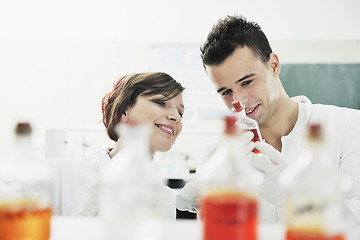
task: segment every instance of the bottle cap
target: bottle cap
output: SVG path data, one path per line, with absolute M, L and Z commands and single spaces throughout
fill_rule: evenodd
M 19 122 L 18 124 L 17 122 L 15 129 L 15 133 L 18 135 L 24 135 L 29 134 L 33 131 L 32 130 L 31 126 L 29 122 Z
M 232 103 L 233 106 L 236 112 L 239 112 L 243 110 L 243 106 L 241 104 L 239 100 L 234 100 Z
M 314 140 L 321 140 L 323 139 L 323 135 L 322 128 L 320 123 L 313 123 L 309 125 L 308 131 L 308 135 L 309 139 Z

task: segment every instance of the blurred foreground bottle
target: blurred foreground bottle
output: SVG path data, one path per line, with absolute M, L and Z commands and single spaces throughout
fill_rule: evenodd
M 10 153 L 8 158 L 2 159 L 0 169 L 0 239 L 5 240 L 47 240 L 50 236 L 50 221 L 52 213 L 51 206 L 51 171 L 47 167 L 42 159 L 37 155 L 31 140 L 31 134 L 32 130 L 30 124 L 26 122 L 24 123 L 18 123 L 15 130 L 15 145 Z
M 203 232 L 204 240 L 236 240 L 240 239 L 253 240 L 257 239 L 258 215 L 258 203 L 256 190 L 261 182 L 261 178 L 249 163 L 250 159 L 249 153 L 242 149 L 245 143 L 241 141 L 241 135 L 238 134 L 236 125 L 237 117 L 228 115 L 225 119 L 225 129 L 223 137 L 216 148 L 214 153 L 203 168 L 200 177 L 204 185 L 203 190 L 202 202 L 200 212 L 203 223 Z
M 239 100 L 236 100 L 232 102 L 232 104 L 234 108 L 234 112 L 237 118 L 237 122 L 236 125 L 241 129 L 250 131 L 254 133 L 254 136 L 252 140 L 254 142 L 261 142 L 262 140 L 261 134 L 259 128 L 257 121 L 247 116 L 245 111 L 245 107 L 241 104 Z M 260 154 L 260 151 L 255 148 L 252 151 L 257 154 Z
M 339 182 L 338 169 L 326 150 L 324 134 L 320 124 L 311 124 L 308 128 L 304 138 L 303 150 L 292 169 L 287 169 L 281 177 L 282 182 L 286 184 L 289 190 L 289 194 L 285 202 L 285 214 L 287 227 L 286 240 L 345 240 L 344 211 L 343 199 L 339 187 Z
M 150 136 L 152 129 L 150 125 L 146 124 L 135 125 L 125 124 L 118 125 L 118 136 L 120 136 L 120 150 L 105 169 L 100 193 L 101 201 L 101 214 L 104 221 L 106 238 L 108 240 L 122 239 L 131 240 L 157 240 L 161 239 L 162 221 L 165 217 L 166 208 L 169 204 L 165 191 L 166 186 L 162 182 L 159 172 L 152 161 L 149 149 Z

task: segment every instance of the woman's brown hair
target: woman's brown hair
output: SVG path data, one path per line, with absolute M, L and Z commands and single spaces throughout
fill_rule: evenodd
M 116 134 L 115 127 L 120 121 L 120 119 L 127 109 L 134 106 L 139 95 L 144 96 L 150 96 L 159 94 L 164 95 L 164 100 L 168 100 L 174 98 L 184 90 L 183 86 L 169 75 L 161 72 L 154 72 L 152 73 L 139 73 L 122 76 L 114 85 L 114 89 L 102 99 L 102 106 L 103 122 L 107 130 L 107 133 L 112 140 L 117 141 L 119 136 Z

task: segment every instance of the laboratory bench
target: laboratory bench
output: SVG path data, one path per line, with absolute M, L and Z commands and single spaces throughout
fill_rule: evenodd
M 92 240 L 104 240 L 104 232 L 101 218 L 97 217 L 84 217 L 62 216 L 53 216 L 51 220 L 51 235 L 50 240 L 77 240 L 81 239 Z M 170 220 L 163 223 L 162 240 L 202 240 L 202 228 L 200 220 L 188 220 L 182 219 L 180 220 Z M 258 240 L 284 240 L 284 227 L 279 224 L 264 224 L 259 226 L 259 231 Z

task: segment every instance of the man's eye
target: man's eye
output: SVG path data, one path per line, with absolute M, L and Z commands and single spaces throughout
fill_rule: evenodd
M 249 81 L 245 81 L 240 84 L 243 86 L 245 86 L 250 84 L 254 81 L 252 80 L 247 80 Z
M 228 95 L 233 91 L 229 89 L 223 92 L 222 93 L 221 95 L 224 96 Z

